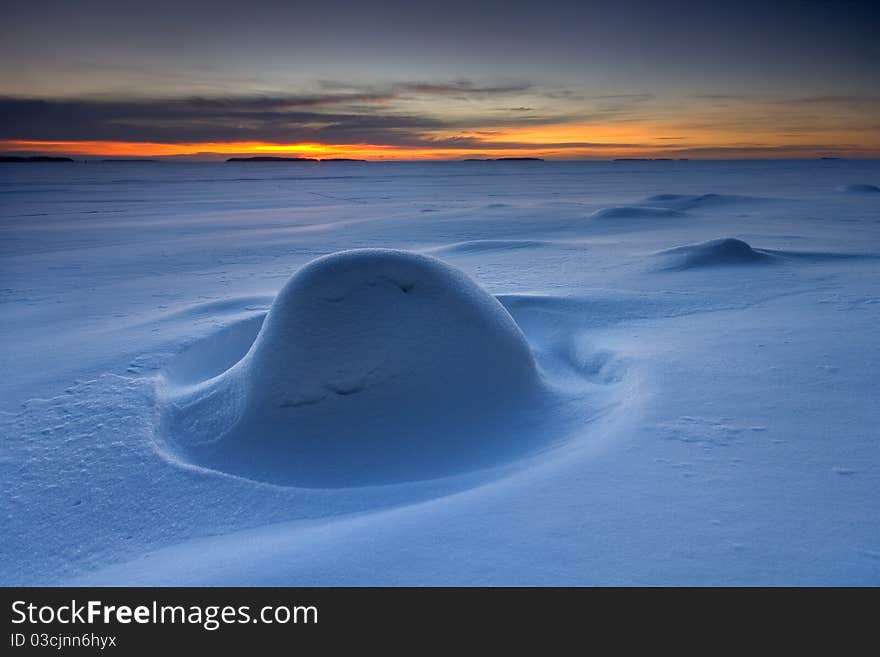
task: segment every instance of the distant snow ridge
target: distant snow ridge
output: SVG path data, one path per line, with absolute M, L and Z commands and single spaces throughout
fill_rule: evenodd
M 663 261 L 663 269 L 681 270 L 714 266 L 748 264 L 761 263 L 770 260 L 771 256 L 759 250 L 754 249 L 744 241 L 732 238 L 722 238 L 699 243 L 681 246 L 654 254 Z
M 840 187 L 840 191 L 855 193 L 880 193 L 880 186 L 869 184 L 851 184 Z
M 590 217 L 598 220 L 607 219 L 622 220 L 629 219 L 672 218 L 682 216 L 682 213 L 675 209 L 663 207 L 637 206 L 622 206 L 616 207 L 605 208 L 595 211 Z
M 174 457 L 192 464 L 271 483 L 316 487 L 332 487 L 395 483 L 455 474 L 503 461 L 525 446 L 514 431 L 498 431 L 539 396 L 541 387 L 535 362 L 526 339 L 504 306 L 461 272 L 431 257 L 395 250 L 365 249 L 340 252 L 313 261 L 294 274 L 277 296 L 246 356 L 216 377 L 196 383 L 167 381 L 161 395 L 163 445 Z
M 725 198 L 718 194 L 714 193 L 709 193 L 698 195 L 688 195 L 668 193 L 664 193 L 649 197 L 644 201 L 648 204 L 655 203 L 667 205 L 684 205 L 689 207 L 697 204 L 724 200 Z
M 490 251 L 509 251 L 537 247 L 546 246 L 548 242 L 537 240 L 507 240 L 498 239 L 494 240 L 474 240 L 455 243 L 433 248 L 427 251 L 433 254 L 479 254 Z
M 731 208 L 767 202 L 771 199 L 750 196 L 709 193 L 694 195 L 666 193 L 648 197 L 644 201 L 644 206 L 667 208 L 683 211 L 694 210 L 722 210 L 729 207 Z

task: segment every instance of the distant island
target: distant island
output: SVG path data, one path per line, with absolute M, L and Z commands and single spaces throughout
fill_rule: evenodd
M 544 161 L 544 158 L 532 157 L 503 157 L 501 158 L 468 158 L 462 161 L 469 162 L 484 162 L 507 161 Z
M 367 160 L 351 158 L 329 158 L 325 159 L 290 157 L 268 156 L 255 156 L 253 157 L 236 157 L 228 158 L 225 162 L 366 162 Z
M 641 162 L 684 161 L 688 161 L 689 158 L 675 158 L 659 157 L 657 158 L 615 158 L 611 161 L 620 162 Z
M 0 162 L 12 163 L 13 162 L 74 162 L 73 158 L 65 157 L 43 156 L 0 156 Z
M 314 158 L 284 157 L 274 156 L 255 156 L 253 157 L 232 157 L 227 159 L 226 162 L 317 162 L 318 160 Z

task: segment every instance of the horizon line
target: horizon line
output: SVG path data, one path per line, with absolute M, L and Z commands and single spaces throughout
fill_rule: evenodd
M 0 139 L 0 154 L 7 156 L 47 156 L 51 157 L 214 161 L 231 158 L 268 157 L 281 157 L 317 160 L 354 159 L 373 161 L 453 161 L 465 159 L 537 158 L 556 161 L 605 161 L 622 159 L 663 160 L 695 159 L 706 160 L 799 159 L 839 158 L 844 159 L 880 159 L 880 149 L 867 148 L 850 145 L 816 144 L 683 144 L 673 148 L 644 144 L 572 145 L 566 149 L 560 144 L 525 143 L 494 148 L 487 144 L 482 148 L 425 143 L 413 146 L 366 143 L 337 144 L 313 142 L 288 143 L 251 141 L 205 142 L 144 142 L 97 140 L 40 140 Z
M 562 158 L 543 157 L 503 158 L 390 158 L 383 159 L 339 158 L 313 159 L 308 158 L 268 160 L 261 163 L 265 164 L 279 163 L 302 164 L 343 163 L 359 164 L 406 163 L 485 163 L 525 161 L 552 163 L 613 163 L 686 162 L 772 162 L 795 161 L 806 162 L 829 161 L 880 161 L 879 155 L 841 156 L 768 156 L 714 157 L 672 157 L 592 158 L 584 157 Z M 27 161 L 28 158 L 56 158 L 57 163 L 82 164 L 91 162 L 100 163 L 115 163 L 214 164 L 226 164 L 249 163 L 241 158 L 225 159 L 191 159 L 184 157 L 157 157 L 153 158 L 125 157 L 105 157 L 98 155 L 78 155 L 0 153 L 0 157 L 21 157 L 21 161 L 0 161 L 0 164 L 33 164 L 41 161 Z

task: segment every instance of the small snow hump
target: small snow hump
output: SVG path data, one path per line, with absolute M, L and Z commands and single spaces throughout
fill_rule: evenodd
M 212 469 L 277 484 L 322 487 L 383 484 L 449 475 L 490 464 L 508 455 L 503 440 L 491 437 L 510 414 L 527 403 L 540 387 L 537 367 L 525 337 L 504 306 L 463 273 L 429 256 L 387 249 L 359 249 L 318 258 L 296 272 L 278 294 L 246 356 L 221 375 L 197 385 L 167 392 L 163 432 L 181 460 Z
M 428 250 L 429 253 L 440 255 L 453 254 L 481 254 L 487 252 L 503 252 L 540 247 L 548 243 L 537 240 L 512 240 L 496 239 L 494 240 L 474 240 L 449 244 L 433 248 Z
M 682 246 L 662 251 L 654 255 L 663 262 L 661 268 L 667 270 L 683 270 L 697 268 L 730 265 L 752 264 L 766 262 L 772 257 L 762 251 L 753 249 L 749 244 L 742 240 L 731 238 L 722 238 L 699 243 Z
M 770 202 L 772 199 L 751 196 L 711 193 L 692 195 L 684 194 L 664 193 L 651 196 L 645 199 L 641 205 L 649 207 L 657 207 L 682 211 L 719 211 Z
M 663 207 L 676 206 L 684 206 L 691 207 L 698 204 L 722 201 L 726 198 L 716 193 L 709 193 L 697 195 L 688 195 L 668 193 L 663 193 L 652 196 L 645 199 L 645 204 L 662 204 Z
M 682 213 L 675 209 L 663 207 L 637 206 L 620 206 L 618 207 L 611 207 L 598 210 L 591 215 L 591 219 L 602 220 L 656 219 L 663 219 L 681 217 Z
M 850 185 L 845 185 L 839 188 L 840 191 L 851 193 L 862 194 L 866 193 L 871 194 L 876 193 L 880 193 L 880 186 L 869 184 L 848 184 Z

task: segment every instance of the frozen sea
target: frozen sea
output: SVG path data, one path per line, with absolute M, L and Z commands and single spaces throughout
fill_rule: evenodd
M 880 585 L 880 161 L 823 160 L 713 162 L 179 163 L 0 164 L 0 585 Z M 362 251 L 306 264 L 329 253 L 363 248 L 410 251 Z

